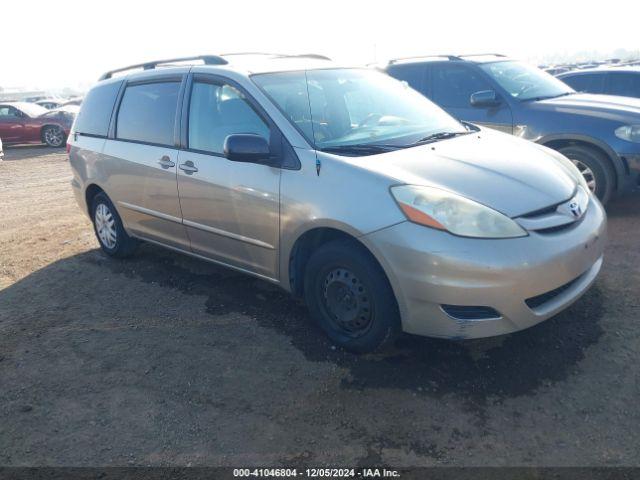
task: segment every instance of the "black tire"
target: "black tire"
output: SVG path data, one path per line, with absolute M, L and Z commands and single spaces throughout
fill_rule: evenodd
M 108 197 L 103 191 L 94 196 L 91 207 L 91 217 L 95 233 L 101 248 L 107 255 L 118 258 L 124 258 L 130 256 L 135 250 L 138 244 L 137 240 L 129 236 L 124 229 L 120 216 L 112 203 Z M 105 222 L 106 220 L 111 227 L 115 237 L 112 241 L 104 239 L 104 234 L 99 233 L 99 226 Z M 111 217 L 112 223 L 108 221 L 104 214 L 106 208 Z M 102 216 L 103 220 L 101 220 L 96 216 Z
M 66 136 L 63 129 L 59 126 L 55 125 L 50 125 L 44 127 L 42 131 L 42 139 L 44 143 L 51 147 L 58 148 L 64 146 L 66 141 Z
M 396 299 L 386 276 L 371 254 L 353 240 L 336 240 L 323 245 L 313 253 L 306 266 L 304 278 L 304 294 L 306 303 L 312 316 L 333 342 L 342 347 L 353 352 L 364 353 L 380 349 L 392 343 L 399 333 L 401 324 Z M 354 317 L 349 322 L 344 319 Z M 336 305 L 336 297 L 340 299 Z
M 600 152 L 591 148 L 577 145 L 560 148 L 558 151 L 574 162 L 579 169 L 582 170 L 581 164 L 589 169 L 591 173 L 587 172 L 584 178 L 588 181 L 592 177 L 595 182 L 595 189 L 594 193 L 598 197 L 602 204 L 606 204 L 610 199 L 613 192 L 614 184 L 614 173 L 606 157 Z

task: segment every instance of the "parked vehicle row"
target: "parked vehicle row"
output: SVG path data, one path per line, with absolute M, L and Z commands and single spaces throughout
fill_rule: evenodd
M 313 317 L 335 343 L 356 352 L 370 351 L 388 344 L 400 331 L 445 338 L 473 338 L 499 335 L 530 327 L 566 308 L 588 289 L 601 268 L 607 221 L 601 204 L 591 191 L 598 191 L 567 157 L 542 145 L 459 120 L 404 83 L 373 69 L 339 67 L 321 56 L 251 55 L 209 56 L 153 62 L 108 72 L 86 97 L 68 140 L 73 189 L 80 208 L 90 216 L 101 248 L 108 256 L 123 257 L 132 254 L 141 239 L 265 279 L 304 299 Z M 567 87 L 513 62 L 495 65 L 495 72 L 479 74 L 477 69 L 492 69 L 493 62 L 442 61 L 443 71 L 424 61 L 413 66 L 430 73 L 416 77 L 438 99 L 440 81 L 462 85 L 443 94 L 454 103 L 444 106 L 463 118 L 472 95 L 474 108 L 491 110 L 489 122 L 511 132 L 518 126 L 511 100 L 522 96 L 543 104 L 543 97 Z M 468 65 L 475 69 L 461 75 L 457 67 Z M 199 59 L 204 65 L 183 65 Z
M 458 119 L 482 125 L 534 141 L 558 151 L 573 161 L 583 175 L 589 188 L 605 204 L 613 195 L 625 192 L 638 185 L 640 178 L 640 101 L 628 98 L 599 95 L 580 94 L 564 83 L 539 69 L 500 55 L 469 55 L 400 59 L 391 61 L 384 70 L 392 76 L 408 82 L 413 88 L 432 100 Z
M 48 110 L 34 103 L 20 102 L 6 102 L 0 104 L 0 137 L 6 145 L 24 143 L 44 143 L 52 147 L 60 147 L 64 146 L 74 120 L 79 108 L 78 106 L 67 106 L 52 110 Z

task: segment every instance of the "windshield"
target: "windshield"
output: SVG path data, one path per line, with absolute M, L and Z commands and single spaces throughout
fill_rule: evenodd
M 551 75 L 535 67 L 522 63 L 514 61 L 505 61 L 503 62 L 494 62 L 481 65 L 481 68 L 488 74 L 504 89 L 513 97 L 520 100 L 525 100 L 551 98 L 572 93 L 575 93 L 573 89 Z
M 18 108 L 25 113 L 30 117 L 35 117 L 39 116 L 48 112 L 46 108 L 36 104 L 23 102 L 19 104 Z
M 316 149 L 362 145 L 408 146 L 429 135 L 445 132 L 467 132 L 466 128 L 441 109 L 404 83 L 376 71 L 364 69 L 328 69 L 303 72 L 284 72 L 253 75 L 252 79 L 270 98 Z

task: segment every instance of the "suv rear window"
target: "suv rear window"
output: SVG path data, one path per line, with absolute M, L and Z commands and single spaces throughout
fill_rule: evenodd
M 122 82 L 120 81 L 97 86 L 88 92 L 83 102 L 75 124 L 75 131 L 83 134 L 106 137 L 108 133 L 109 125 L 114 104 Z
M 177 102 L 180 82 L 147 83 L 127 86 L 118 111 L 116 134 L 117 139 L 137 141 L 147 143 L 170 146 L 174 144 L 174 130 Z

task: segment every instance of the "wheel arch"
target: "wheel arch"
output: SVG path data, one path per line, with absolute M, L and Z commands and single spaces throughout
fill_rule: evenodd
M 106 193 L 103 188 L 93 182 L 86 187 L 84 195 L 86 206 L 87 212 L 91 217 L 91 207 L 93 200 L 98 193 Z
M 368 253 L 386 275 L 391 284 L 391 281 L 386 270 L 373 251 L 362 240 L 362 236 L 349 231 L 345 229 L 334 226 L 315 226 L 306 230 L 298 236 L 287 254 L 287 259 L 286 278 L 282 286 L 289 289 L 292 294 L 298 298 L 302 298 L 304 291 L 304 281 L 303 281 L 306 264 L 313 253 L 316 249 L 329 242 L 342 239 L 352 241 Z
M 593 149 L 601 154 L 607 159 L 609 168 L 613 174 L 614 183 L 613 188 L 613 193 L 617 192 L 624 183 L 624 177 L 628 172 L 628 168 L 614 150 L 610 148 L 607 144 L 595 138 L 583 135 L 565 134 L 563 135 L 552 135 L 541 138 L 536 142 L 542 145 L 553 149 L 558 150 L 567 146 L 581 146 Z

